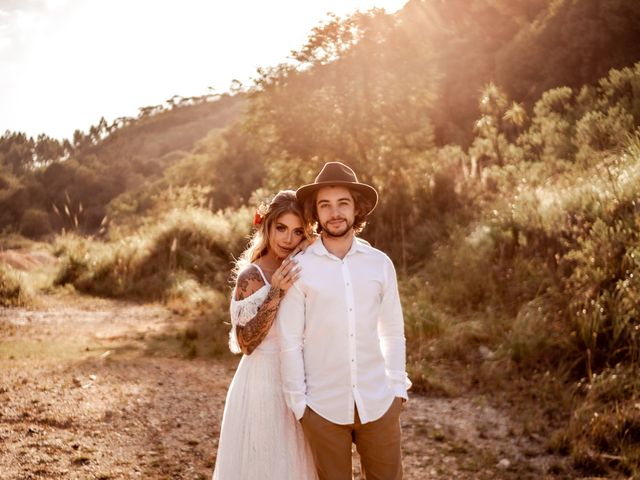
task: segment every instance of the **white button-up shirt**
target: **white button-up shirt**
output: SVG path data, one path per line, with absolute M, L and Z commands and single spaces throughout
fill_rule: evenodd
M 314 242 L 305 253 L 297 257 L 302 268 L 300 277 L 281 302 L 277 320 L 280 341 L 283 388 L 287 404 L 298 420 L 302 417 L 306 406 L 333 423 L 345 425 L 354 423 L 354 403 L 362 423 L 374 421 L 385 413 L 396 396 L 407 399 L 407 390 L 411 384 L 405 371 L 405 343 L 403 319 L 393 262 L 382 252 L 359 241 L 354 238 L 351 248 L 343 260 L 329 253 L 321 240 Z

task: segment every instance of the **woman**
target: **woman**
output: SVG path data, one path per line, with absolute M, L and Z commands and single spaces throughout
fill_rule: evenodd
M 257 213 L 254 222 L 257 228 L 249 247 L 242 255 L 236 268 L 238 275 L 231 302 L 231 321 L 230 348 L 235 353 L 244 352 L 227 394 L 213 480 L 251 480 L 259 478 L 283 480 L 304 480 L 317 478 L 310 453 L 301 428 L 293 414 L 286 406 L 281 385 L 278 340 L 274 323 L 280 300 L 298 277 L 296 262 L 292 258 L 308 235 L 308 228 L 303 221 L 303 214 L 293 191 L 281 191 L 273 199 L 264 213 Z

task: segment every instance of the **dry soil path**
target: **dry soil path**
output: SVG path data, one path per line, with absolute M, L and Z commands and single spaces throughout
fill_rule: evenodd
M 157 349 L 149 350 L 149 340 L 175 328 L 186 321 L 161 305 L 140 305 L 108 300 L 65 296 L 44 298 L 38 310 L 0 309 L 0 479 L 58 478 L 81 479 L 206 479 L 211 477 L 226 391 L 238 358 L 190 359 L 168 356 Z M 511 420 L 482 397 L 443 399 L 413 396 L 403 412 L 405 478 L 409 480 L 446 479 L 518 479 L 571 478 L 565 474 L 551 472 L 562 470 L 562 460 L 545 455 L 542 446 L 533 439 L 516 435 Z

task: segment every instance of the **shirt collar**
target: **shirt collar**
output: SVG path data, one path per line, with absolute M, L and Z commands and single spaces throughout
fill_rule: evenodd
M 333 257 L 333 256 L 326 248 L 320 237 L 309 248 L 309 250 L 317 255 L 322 256 L 322 255 L 326 256 Z M 365 252 L 366 248 L 365 244 L 359 241 L 357 237 L 354 234 L 352 245 L 350 249 L 345 256 L 349 256 L 357 252 Z

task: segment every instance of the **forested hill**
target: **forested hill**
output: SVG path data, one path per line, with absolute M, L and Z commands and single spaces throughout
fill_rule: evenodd
M 399 35 L 413 42 L 419 39 L 423 42 L 422 52 L 413 51 L 407 61 L 413 62 L 423 55 L 429 55 L 436 74 L 435 101 L 431 114 L 439 143 L 467 144 L 471 138 L 472 126 L 478 115 L 477 101 L 481 88 L 490 81 L 500 85 L 510 98 L 530 108 L 546 90 L 560 86 L 576 88 L 595 82 L 611 69 L 631 65 L 640 59 L 640 2 L 624 0 L 449 0 L 445 1 L 411 0 L 398 15 Z
M 0 139 L 0 230 L 20 232 L 28 236 L 38 236 L 64 228 L 88 232 L 96 231 L 105 217 L 109 202 L 124 192 L 135 190 L 162 176 L 165 170 L 195 148 L 196 144 L 213 131 L 230 125 L 239 115 L 243 102 L 242 96 L 221 95 L 183 98 L 175 95 L 165 104 L 140 108 L 138 117 L 122 117 L 109 124 L 103 118 L 87 132 L 76 130 L 71 140 L 57 140 L 43 134 L 34 139 L 22 133 L 7 131 Z

